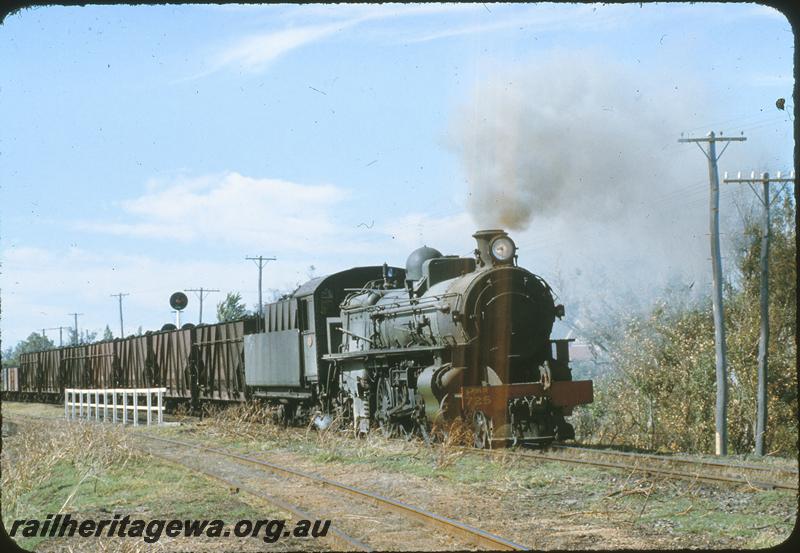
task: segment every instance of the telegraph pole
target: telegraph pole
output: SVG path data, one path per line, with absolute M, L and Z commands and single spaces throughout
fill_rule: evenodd
M 708 160 L 710 191 L 710 230 L 713 290 L 712 297 L 715 332 L 716 378 L 717 395 L 716 400 L 716 425 L 715 450 L 717 455 L 727 455 L 727 376 L 725 335 L 722 290 L 722 266 L 719 236 L 719 179 L 717 162 L 731 141 L 745 141 L 746 137 L 726 137 L 718 136 L 712 131 L 704 138 L 681 138 L 678 142 L 695 142 Z M 717 156 L 716 147 L 717 142 L 726 142 L 721 152 Z M 699 144 L 702 142 L 708 142 L 708 152 Z
M 58 326 L 60 327 L 56 327 L 45 329 L 42 330 L 59 330 L 59 347 L 63 347 L 63 336 L 62 332 L 64 328 L 70 328 L 68 327 Z
M 258 285 L 258 294 L 259 310 L 258 310 L 260 319 L 259 320 L 259 326 L 263 318 L 263 312 L 262 289 L 262 273 L 263 267 L 266 262 L 276 260 L 276 257 L 267 257 L 260 256 L 256 257 L 246 257 L 245 260 L 253 260 L 257 265 L 259 270 Z
M 197 289 L 186 289 L 183 291 L 198 293 L 199 301 L 199 323 L 202 323 L 203 307 L 203 301 L 205 296 L 211 293 L 221 291 L 217 289 L 209 289 L 201 287 Z
M 119 303 L 120 330 L 120 338 L 124 338 L 123 318 L 122 297 L 130 295 L 127 293 L 119 293 L 115 294 L 111 294 L 111 297 L 118 297 Z
M 78 326 L 77 320 L 78 316 L 80 316 L 85 315 L 82 313 L 70 313 L 69 315 L 73 316 L 74 318 L 75 340 L 75 341 L 74 345 L 78 345 L 79 341 Z
M 757 418 L 756 416 L 755 449 L 755 454 L 762 457 L 765 453 L 765 435 L 767 423 L 768 401 L 767 389 L 768 385 L 769 312 L 768 303 L 769 285 L 768 281 L 769 275 L 768 265 L 770 237 L 770 207 L 780 194 L 770 199 L 770 183 L 785 183 L 794 182 L 794 173 L 788 178 L 781 178 L 781 173 L 777 173 L 777 178 L 770 178 L 769 174 L 765 172 L 758 179 L 753 172 L 750 179 L 742 178 L 740 173 L 736 179 L 728 179 L 726 174 L 723 183 L 747 183 L 758 198 L 763 208 L 762 214 L 760 260 L 761 269 L 760 274 L 760 330 L 758 359 Z M 762 193 L 760 197 L 754 186 L 759 181 L 762 185 Z

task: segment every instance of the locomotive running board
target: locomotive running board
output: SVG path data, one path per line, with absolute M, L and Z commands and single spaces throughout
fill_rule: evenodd
M 330 361 L 341 360 L 348 360 L 361 358 L 378 357 L 383 357 L 393 355 L 405 354 L 406 355 L 421 352 L 439 351 L 445 349 L 445 346 L 416 346 L 405 348 L 379 348 L 367 350 L 323 355 L 321 359 Z

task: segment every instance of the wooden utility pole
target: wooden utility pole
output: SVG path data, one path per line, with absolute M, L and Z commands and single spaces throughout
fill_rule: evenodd
M 118 297 L 119 303 L 119 307 L 120 329 L 120 338 L 124 338 L 123 316 L 122 301 L 122 297 L 130 295 L 127 293 L 119 293 L 115 294 L 111 294 L 111 297 Z
M 757 411 L 755 437 L 755 454 L 762 457 L 765 453 L 765 436 L 768 414 L 768 356 L 769 334 L 769 269 L 768 265 L 770 236 L 770 206 L 780 195 L 779 193 L 774 199 L 770 199 L 770 182 L 786 183 L 794 182 L 794 174 L 789 178 L 781 178 L 780 171 L 775 178 L 770 179 L 769 174 L 765 172 L 758 179 L 753 172 L 750 179 L 742 179 L 740 174 L 734 179 L 728 179 L 726 174 L 723 183 L 745 183 L 749 185 L 758 198 L 763 207 L 761 224 L 760 273 L 760 328 L 758 360 Z M 753 186 L 760 181 L 762 185 L 762 192 L 760 196 Z
M 70 328 L 68 327 L 58 326 L 60 327 L 54 327 L 42 330 L 59 330 L 59 347 L 63 347 L 63 334 L 62 332 L 64 328 Z
M 255 261 L 257 265 L 259 270 L 258 283 L 258 297 L 259 307 L 258 311 L 259 315 L 259 325 L 261 325 L 261 321 L 263 321 L 263 312 L 262 289 L 262 272 L 264 264 L 269 261 L 276 260 L 276 257 L 267 257 L 260 256 L 256 257 L 246 257 L 245 260 L 251 260 Z
M 209 289 L 201 287 L 197 289 L 185 289 L 184 291 L 197 293 L 199 300 L 199 321 L 198 325 L 202 323 L 203 309 L 203 301 L 206 296 L 211 293 L 221 291 L 217 289 Z
M 715 450 L 717 455 L 727 455 L 727 376 L 726 351 L 722 289 L 722 266 L 719 235 L 719 179 L 717 162 L 731 141 L 745 141 L 746 137 L 726 137 L 718 136 L 712 131 L 704 138 L 680 138 L 679 142 L 695 142 L 708 160 L 710 191 L 710 228 L 712 271 L 713 289 L 712 298 L 715 332 L 716 378 L 717 395 L 716 402 L 716 423 Z M 726 142 L 721 152 L 717 156 L 716 147 L 717 142 Z M 703 142 L 709 143 L 708 152 L 699 144 Z
M 82 316 L 84 314 L 82 313 L 70 313 L 69 315 L 73 316 L 74 317 L 74 321 L 75 339 L 74 345 L 78 345 L 79 341 L 78 325 L 77 320 L 78 316 Z

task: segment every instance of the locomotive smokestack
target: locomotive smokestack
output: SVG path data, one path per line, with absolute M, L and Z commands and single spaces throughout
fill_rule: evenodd
M 479 267 L 491 268 L 496 265 L 512 265 L 516 257 L 516 248 L 513 241 L 508 236 L 507 232 L 501 229 L 478 230 L 473 236 L 476 239 L 477 245 L 475 252 L 476 259 Z

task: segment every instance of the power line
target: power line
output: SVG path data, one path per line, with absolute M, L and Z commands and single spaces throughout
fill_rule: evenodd
M 219 289 L 209 289 L 201 287 L 197 289 L 184 289 L 188 292 L 194 292 L 198 294 L 199 300 L 199 324 L 203 323 L 202 322 L 203 310 L 203 302 L 205 297 L 209 294 L 215 292 L 219 292 Z
M 715 332 L 716 374 L 717 395 L 716 400 L 716 424 L 715 449 L 717 455 L 727 455 L 727 379 L 726 350 L 722 292 L 722 265 L 719 234 L 719 189 L 718 160 L 732 141 L 746 141 L 745 136 L 731 137 L 716 136 L 712 130 L 707 137 L 697 138 L 680 138 L 678 142 L 686 143 L 694 142 L 708 160 L 710 192 L 710 229 L 713 291 L 712 295 Z M 717 156 L 716 147 L 716 142 L 726 142 L 722 150 Z M 703 142 L 708 143 L 708 152 L 701 146 Z
M 761 266 L 760 283 L 760 333 L 758 355 L 757 416 L 755 438 L 755 454 L 762 457 L 765 453 L 765 435 L 767 420 L 768 353 L 769 333 L 768 283 L 769 277 L 768 263 L 770 239 L 770 207 L 776 198 L 780 197 L 780 191 L 774 198 L 770 199 L 770 184 L 774 182 L 785 184 L 795 181 L 793 172 L 790 178 L 782 178 L 780 171 L 775 178 L 770 178 L 766 172 L 756 179 L 755 173 L 751 173 L 751 178 L 741 178 L 740 172 L 736 179 L 728 179 L 726 174 L 723 183 L 746 183 L 756 195 L 763 207 L 762 217 L 760 262 Z M 762 183 L 762 195 L 758 194 L 753 184 Z
M 124 338 L 123 315 L 122 302 L 122 298 L 131 294 L 123 293 L 119 293 L 109 295 L 112 297 L 118 297 L 119 303 L 119 308 L 120 330 L 120 338 Z
M 43 332 L 43 337 L 45 337 L 44 332 L 48 330 L 59 330 L 59 347 L 63 346 L 63 336 L 62 332 L 64 328 L 70 328 L 68 327 L 58 326 L 60 327 L 55 327 L 43 329 L 42 328 Z

